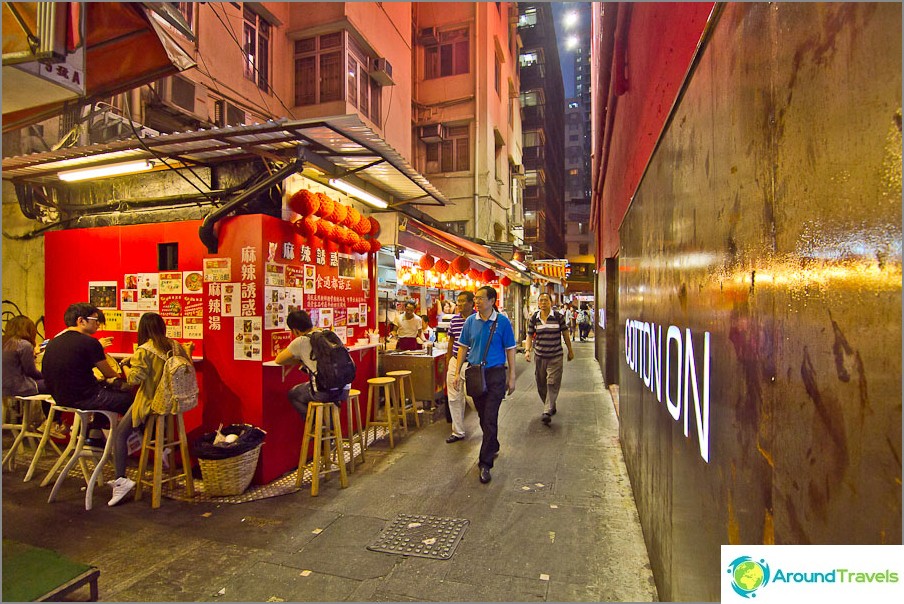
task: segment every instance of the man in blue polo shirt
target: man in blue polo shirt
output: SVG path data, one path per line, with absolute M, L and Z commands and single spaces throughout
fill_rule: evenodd
M 460 368 L 466 358 L 470 366 L 480 364 L 486 350 L 486 392 L 479 395 L 468 393 L 473 398 L 479 417 L 483 435 L 479 456 L 480 483 L 488 483 L 491 479 L 490 469 L 494 466 L 494 459 L 499 450 L 498 434 L 498 412 L 506 392 L 511 395 L 515 390 L 515 354 L 516 344 L 511 321 L 496 310 L 497 291 L 489 285 L 477 289 L 474 298 L 478 312 L 467 317 L 459 339 L 458 362 Z M 487 343 L 494 323 L 496 327 L 491 342 Z

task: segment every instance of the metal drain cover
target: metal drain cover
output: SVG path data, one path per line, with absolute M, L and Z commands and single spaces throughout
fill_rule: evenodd
M 399 514 L 392 524 L 381 532 L 376 541 L 366 548 L 371 551 L 438 559 L 450 559 L 470 522 L 466 519 L 449 518 L 421 515 Z

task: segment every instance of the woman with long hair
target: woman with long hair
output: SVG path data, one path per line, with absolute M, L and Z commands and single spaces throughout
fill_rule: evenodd
M 2 356 L 2 392 L 3 396 L 27 396 L 38 394 L 43 389 L 43 376 L 35 365 L 37 330 L 35 324 L 28 316 L 20 315 L 9 320 L 3 333 Z
M 138 327 L 138 347 L 129 361 L 128 383 L 139 386 L 132 409 L 132 426 L 139 427 L 152 412 L 151 405 L 157 387 L 163 375 L 165 362 L 169 352 L 190 358 L 180 343 L 167 337 L 165 323 L 160 314 L 149 312 L 142 315 Z

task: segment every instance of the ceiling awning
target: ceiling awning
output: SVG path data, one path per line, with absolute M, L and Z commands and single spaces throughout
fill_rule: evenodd
M 463 255 L 487 268 L 503 272 L 513 280 L 523 284 L 529 284 L 530 280 L 527 274 L 517 268 L 485 246 L 456 235 L 439 230 L 413 218 L 407 217 L 399 230 L 399 242 L 410 247 L 415 247 L 412 239 L 416 238 L 447 251 L 447 260 L 451 260 L 456 256 Z
M 555 284 L 561 286 L 565 286 L 565 280 L 561 278 L 558 278 L 543 274 L 531 269 L 530 274 L 533 280 L 541 282 L 546 282 Z
M 57 174 L 61 171 L 138 160 L 158 160 L 162 158 L 176 163 L 209 166 L 221 162 L 260 157 L 286 161 L 294 160 L 302 149 L 305 160 L 317 167 L 326 185 L 330 177 L 345 180 L 367 191 L 392 198 L 387 200 L 391 208 L 406 204 L 419 205 L 446 205 L 446 199 L 432 184 L 411 166 L 403 156 L 360 120 L 357 115 L 345 115 L 340 117 L 299 120 L 281 119 L 260 124 L 244 125 L 146 137 L 140 140 L 134 138 L 77 148 L 70 148 L 2 159 L 2 175 L 4 179 L 41 184 L 60 184 Z
M 61 64 L 62 70 L 54 68 L 49 76 L 44 73 L 45 66 L 35 61 L 11 65 L 4 61 L 3 74 L 3 132 L 15 130 L 62 113 L 67 106 L 88 102 L 117 94 L 163 77 L 196 66 L 195 62 L 170 35 L 162 25 L 165 21 L 150 5 L 154 3 L 99 2 L 69 2 L 68 6 L 70 23 L 67 62 Z M 51 89 L 64 90 L 66 95 L 52 94 Z M 43 103 L 37 105 L 34 99 L 43 99 Z M 36 92 L 50 86 L 46 93 Z

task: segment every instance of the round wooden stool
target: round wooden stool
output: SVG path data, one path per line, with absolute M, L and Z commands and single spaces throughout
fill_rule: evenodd
M 347 427 L 346 436 L 343 440 L 343 447 L 349 452 L 350 460 L 350 470 L 354 473 L 356 462 L 356 457 L 354 449 L 356 441 L 359 445 L 361 462 L 365 461 L 366 440 L 360 414 L 359 399 L 361 392 L 355 389 L 350 389 L 348 397 L 347 418 Z
M 143 434 L 135 491 L 135 501 L 141 500 L 143 486 L 150 486 L 152 490 L 152 509 L 160 508 L 162 495 L 162 486 L 164 482 L 172 482 L 183 477 L 187 497 L 194 497 L 194 487 L 187 439 L 182 413 L 161 415 L 152 414 L 147 418 Z M 163 461 L 166 454 L 177 448 L 181 453 L 182 471 L 177 474 L 175 454 L 170 455 L 169 463 L 169 477 L 163 479 Z M 150 480 L 145 477 L 149 451 L 153 451 L 153 470 Z M 131 421 L 131 417 L 126 417 L 123 421 Z
M 401 415 L 405 430 L 407 434 L 407 417 L 409 413 L 414 413 L 415 425 L 420 428 L 419 414 L 417 408 L 417 404 L 414 393 L 411 370 L 398 370 L 388 372 L 385 375 L 397 378 L 397 387 L 396 391 L 399 413 Z M 408 401 L 410 401 L 410 407 L 408 407 Z
M 376 428 L 380 426 L 386 427 L 389 436 L 390 448 L 394 448 L 394 440 L 393 433 L 398 421 L 394 403 L 394 385 L 397 380 L 393 377 L 377 377 L 368 379 L 369 388 L 366 418 L 366 433 L 372 426 L 374 430 L 374 440 L 376 440 Z M 385 415 L 385 421 L 376 421 L 376 415 L 381 388 L 383 392 Z
M 308 403 L 305 426 L 296 479 L 296 488 L 301 488 L 305 469 L 307 464 L 308 445 L 312 437 L 314 442 L 312 462 L 310 466 L 311 476 L 311 496 L 317 496 L 319 492 L 319 478 L 337 470 L 340 476 L 340 488 L 347 488 L 349 483 L 346 469 L 340 417 L 337 403 L 331 402 L 321 402 L 313 401 Z M 324 421 L 324 413 L 328 413 L 326 425 Z M 336 468 L 332 467 L 335 462 Z

